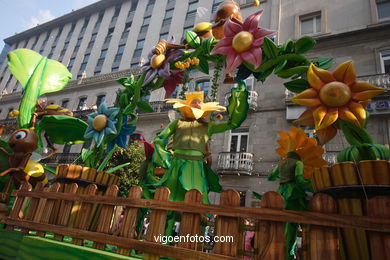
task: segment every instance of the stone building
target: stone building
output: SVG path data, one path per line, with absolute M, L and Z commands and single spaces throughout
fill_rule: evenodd
M 74 111 L 77 116 L 84 116 L 92 111 L 86 109 L 105 100 L 109 106 L 113 105 L 116 90 L 120 88 L 114 79 L 136 73 L 138 66 L 144 62 L 149 51 L 160 39 L 167 39 L 173 36 L 178 42 L 186 32 L 199 22 L 212 20 L 216 9 L 223 0 L 103 0 L 60 17 L 5 39 L 5 49 L 3 53 L 19 48 L 28 48 L 64 63 L 75 78 L 62 92 L 47 95 L 48 102 L 53 102 Z M 309 58 L 324 57 L 335 57 L 335 65 L 354 58 L 358 75 L 374 84 L 390 88 L 390 51 L 390 0 L 327 0 L 262 0 L 260 7 L 255 7 L 252 0 L 236 0 L 240 5 L 244 18 L 260 9 L 265 9 L 260 26 L 278 31 L 275 40 L 280 44 L 290 38 L 296 39 L 303 35 L 313 36 L 317 41 L 317 46 L 309 54 Z M 282 80 L 272 76 L 264 84 L 251 78 L 246 81 L 251 94 L 249 100 L 251 108 L 246 121 L 236 130 L 213 136 L 211 146 L 213 150 L 213 167 L 220 175 L 223 188 L 234 188 L 241 192 L 243 204 L 254 207 L 258 202 L 252 197 L 252 191 L 262 192 L 276 189 L 277 183 L 269 183 L 265 177 L 280 159 L 275 151 L 278 130 L 287 130 L 304 109 L 287 101 L 291 94 L 285 91 Z M 369 129 L 376 141 L 389 146 L 390 140 L 390 92 L 378 96 L 369 107 L 371 114 Z M 6 61 L 0 59 L 0 124 L 14 124 L 13 120 L 7 118 L 8 112 L 17 108 L 22 88 L 7 70 Z M 155 109 L 154 113 L 140 114 L 138 129 L 150 141 L 160 130 L 160 124 L 169 124 L 167 111 L 171 108 L 164 103 L 165 91 L 159 90 L 151 94 L 149 101 Z M 70 162 L 78 156 L 83 145 L 63 146 L 63 151 L 53 159 L 58 162 Z M 334 163 L 336 152 L 346 147 L 347 143 L 340 135 L 326 146 L 328 160 Z M 192 75 L 191 87 L 200 86 L 207 92 L 212 74 L 196 73 Z M 219 102 L 224 104 L 232 85 L 221 85 L 218 91 Z

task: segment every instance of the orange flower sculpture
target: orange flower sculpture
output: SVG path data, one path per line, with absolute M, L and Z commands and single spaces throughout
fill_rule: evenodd
M 326 161 L 321 157 L 325 150 L 320 146 L 318 146 L 315 138 L 309 138 L 306 134 L 303 129 L 292 127 L 290 129 L 290 133 L 279 131 L 278 134 L 282 137 L 277 141 L 280 146 L 275 151 L 285 159 L 287 158 L 287 152 L 294 152 L 300 157 L 300 161 L 304 164 L 304 177 L 307 179 L 311 177 L 314 171 L 314 169 L 326 165 Z
M 315 65 L 311 64 L 308 70 L 307 77 L 308 81 L 312 88 L 307 89 L 295 96 L 291 101 L 300 105 L 309 107 L 295 122 L 298 124 L 306 126 L 315 126 L 320 142 L 324 144 L 333 138 L 337 132 L 336 125 L 334 125 L 339 118 L 361 128 L 365 126 L 366 116 L 365 106 L 369 103 L 371 98 L 383 92 L 384 89 L 365 82 L 356 81 L 356 74 L 353 61 L 348 61 L 339 65 L 333 73 L 316 67 Z

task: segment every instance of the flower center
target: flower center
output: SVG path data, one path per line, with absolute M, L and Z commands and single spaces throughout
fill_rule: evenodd
M 99 115 L 98 115 L 94 118 L 93 123 L 93 128 L 97 131 L 101 131 L 106 127 L 107 123 L 107 116 L 101 114 Z
M 321 88 L 320 91 L 319 96 L 322 102 L 326 105 L 332 107 L 339 107 L 344 105 L 348 103 L 351 98 L 351 91 L 349 87 L 345 84 L 341 82 L 334 81 L 329 83 L 328 83 Z
M 254 37 L 253 36 L 250 32 L 246 31 L 242 31 L 240 32 L 234 36 L 232 43 L 232 48 L 238 52 L 243 52 L 249 50 L 252 45 Z
M 151 67 L 154 69 L 159 68 L 163 63 L 165 59 L 165 55 L 163 54 L 159 54 L 161 55 L 153 55 L 151 59 Z

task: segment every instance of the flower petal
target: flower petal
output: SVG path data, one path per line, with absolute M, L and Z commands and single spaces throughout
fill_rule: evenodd
M 299 118 L 294 121 L 294 123 L 299 125 L 306 126 L 314 126 L 315 123 L 314 122 L 313 111 L 316 109 L 308 109 L 301 114 Z
M 242 59 L 240 55 L 235 53 L 236 54 L 231 54 L 227 56 L 227 64 L 225 72 L 227 73 L 227 74 L 231 72 L 238 67 L 242 63 Z
M 353 84 L 356 80 L 356 72 L 354 66 L 354 62 L 351 60 L 343 63 L 338 66 L 333 73 L 334 78 L 338 81 L 340 82 L 344 82 L 345 84 L 349 85 Z
M 323 87 L 324 83 L 321 79 L 316 73 L 315 66 L 314 64 L 311 64 L 309 67 L 307 74 L 307 78 L 309 83 L 314 89 L 319 90 Z
M 99 131 L 101 132 L 95 132 L 98 133 L 94 135 L 94 139 L 96 143 L 97 146 L 100 146 L 104 138 L 104 131 Z
M 355 125 L 355 126 L 360 127 L 362 127 L 358 119 L 355 115 L 356 114 L 352 113 L 350 109 L 346 107 L 341 107 L 343 108 L 339 108 L 339 117 L 343 120 Z
M 320 105 L 321 103 L 320 99 L 318 98 L 318 94 L 316 90 L 312 88 L 310 88 L 303 91 L 290 100 L 299 105 L 311 107 L 314 107 Z
M 272 36 L 276 34 L 278 32 L 276 31 L 263 28 L 259 28 L 259 29 L 252 32 L 251 32 L 255 38 L 256 39 Z
M 254 65 L 255 68 L 257 68 L 261 65 L 262 59 L 262 51 L 260 47 L 254 47 L 247 51 L 242 53 L 241 54 L 242 59 L 247 61 L 253 65 Z
M 380 89 L 376 90 L 370 90 L 354 93 L 352 93 L 352 99 L 356 101 L 364 101 L 376 96 L 384 92 L 384 89 Z
M 360 125 L 363 126 L 365 125 L 366 117 L 366 112 L 362 104 L 356 102 L 352 102 L 349 104 L 349 108 L 352 113 L 356 116 L 359 121 Z
M 235 52 L 231 45 L 227 46 L 222 46 L 218 48 L 214 48 L 212 53 L 213 55 L 218 54 L 227 55 L 234 54 Z
M 224 25 L 224 32 L 225 38 L 228 37 L 234 37 L 235 35 L 243 30 L 243 26 L 242 25 L 235 22 L 228 18 Z
M 147 72 L 145 76 L 144 82 L 143 82 L 142 86 L 146 86 L 148 84 L 153 80 L 157 73 L 157 70 L 155 69 L 151 69 L 148 71 Z
M 313 65 L 311 65 L 311 67 L 313 71 L 318 77 L 322 82 L 326 84 L 327 83 L 335 81 L 335 79 L 332 74 L 328 71 L 317 67 Z
M 313 113 L 313 117 L 315 122 L 315 130 L 320 129 L 321 122 L 322 122 L 325 117 L 327 113 L 327 108 L 324 106 L 322 105 L 315 109 Z
M 165 78 L 169 78 L 170 76 L 170 68 L 168 67 L 171 65 L 167 62 L 166 62 L 161 66 L 163 67 L 158 68 L 158 75 L 161 77 Z
M 363 81 L 354 82 L 356 83 L 351 86 L 351 91 L 354 92 L 361 92 L 371 90 L 376 90 L 384 92 L 385 90 L 384 88 L 378 87 L 367 82 Z
M 337 133 L 337 129 L 333 126 L 330 126 L 324 129 L 318 130 L 317 129 L 316 133 L 319 140 L 322 145 L 325 144 L 335 137 Z
M 101 114 L 105 114 L 107 110 L 107 106 L 105 102 L 102 102 L 99 107 L 98 109 L 98 113 Z
M 335 122 L 337 121 L 338 117 L 338 108 L 328 108 L 325 116 L 319 125 L 316 129 L 319 130 L 326 128 L 331 125 Z
M 258 28 L 260 19 L 263 13 L 263 10 L 261 10 L 257 12 L 248 17 L 245 21 L 243 25 L 243 30 L 248 31 L 253 31 Z M 226 36 L 226 33 L 225 34 Z

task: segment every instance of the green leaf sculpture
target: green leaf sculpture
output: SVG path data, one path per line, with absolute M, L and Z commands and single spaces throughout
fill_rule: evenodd
M 61 90 L 67 85 L 72 76 L 71 74 L 65 66 L 57 61 L 49 59 L 40 55 L 39 53 L 28 49 L 18 49 L 9 53 L 8 54 L 8 66 L 10 71 L 21 84 L 24 89 L 24 93 L 19 108 L 19 128 L 26 128 L 30 126 L 32 116 L 35 111 L 35 106 L 38 99 L 41 95 Z

